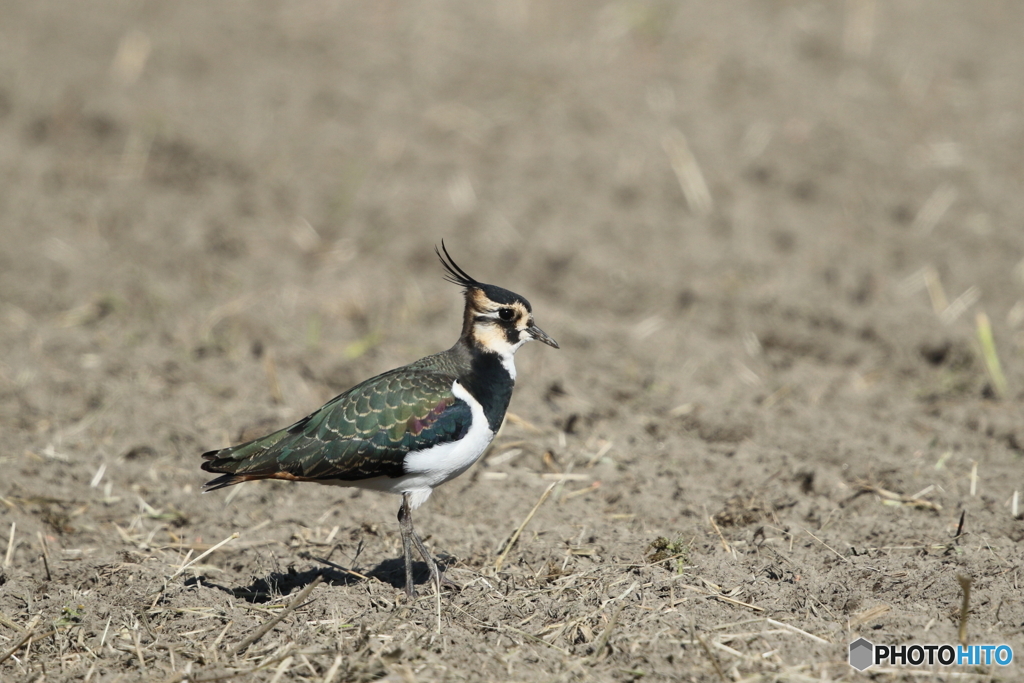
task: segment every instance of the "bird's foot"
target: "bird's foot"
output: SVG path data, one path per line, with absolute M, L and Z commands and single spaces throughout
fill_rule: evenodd
M 427 586 L 436 586 L 441 593 L 446 588 L 458 592 L 462 592 L 463 586 L 447 576 L 447 571 L 438 571 L 435 575 L 432 571 Z M 417 596 L 417 592 L 412 581 L 407 581 L 405 591 L 409 600 L 415 600 Z

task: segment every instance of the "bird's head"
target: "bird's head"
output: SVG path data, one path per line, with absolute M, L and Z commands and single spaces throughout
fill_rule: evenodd
M 523 297 L 503 288 L 478 282 L 458 266 L 448 253 L 442 240 L 441 250 L 435 249 L 447 273 L 446 280 L 463 287 L 466 301 L 462 339 L 485 350 L 508 357 L 527 341 L 536 340 L 558 349 L 558 343 L 535 325 L 530 303 Z

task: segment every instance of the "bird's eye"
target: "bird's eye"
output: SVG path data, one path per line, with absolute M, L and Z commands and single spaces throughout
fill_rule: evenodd
M 512 321 L 515 317 L 515 313 L 513 309 L 505 307 L 498 309 L 498 315 L 501 320 L 506 321 Z

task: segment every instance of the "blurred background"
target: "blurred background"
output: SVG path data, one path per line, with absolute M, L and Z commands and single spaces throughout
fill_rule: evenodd
M 856 319 L 930 315 L 924 281 L 943 288 L 936 310 L 969 290 L 983 297 L 1006 347 L 1020 348 L 1022 134 L 1018 8 L 1012 3 L 972 7 L 852 0 L 842 3 L 788 2 L 715 3 L 633 2 L 386 3 L 220 4 L 91 3 L 70 9 L 37 2 L 5 5 L 0 86 L 2 274 L 9 356 L 3 377 L 23 391 L 43 390 L 32 376 L 62 365 L 85 383 L 101 381 L 108 363 L 137 367 L 188 359 L 200 350 L 240 353 L 258 345 L 287 356 L 315 346 L 323 363 L 385 344 L 383 365 L 448 344 L 458 300 L 437 276 L 431 248 L 443 237 L 469 272 L 537 298 L 539 319 L 571 340 L 630 357 L 649 374 L 675 370 L 696 352 L 684 321 L 695 303 L 713 303 L 710 322 L 735 340 L 748 331 L 733 304 L 741 298 L 847 308 Z M 27 356 L 29 331 L 56 320 L 64 353 Z M 912 298 L 886 310 L 870 308 L 899 292 Z M 594 359 L 567 352 L 558 361 L 593 367 Z M 39 399 L 42 412 L 68 412 L 51 397 Z M 281 391 L 302 393 L 283 372 Z M 106 357 L 104 344 L 118 343 L 119 359 Z

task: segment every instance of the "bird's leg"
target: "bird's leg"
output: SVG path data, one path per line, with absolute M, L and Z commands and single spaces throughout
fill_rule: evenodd
M 406 578 L 406 592 L 410 598 L 415 597 L 412 567 L 412 556 L 411 549 L 414 544 L 427 565 L 430 573 L 431 580 L 440 592 L 441 576 L 434 560 L 413 527 L 409 500 L 410 494 L 406 492 L 403 496 L 403 502 L 398 514 L 403 544 Z
M 412 523 L 409 507 L 409 493 L 403 493 L 403 501 L 398 514 L 403 546 L 406 583 L 406 593 L 411 598 L 415 597 L 415 592 L 413 579 L 412 560 L 412 542 L 411 537 L 415 535 Z

